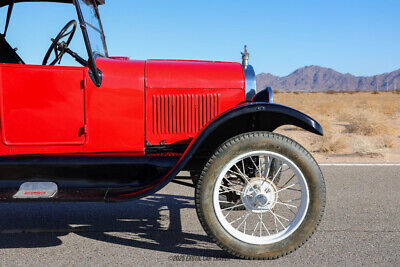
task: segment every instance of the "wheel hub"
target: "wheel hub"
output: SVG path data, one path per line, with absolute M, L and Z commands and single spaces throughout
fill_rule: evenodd
M 253 179 L 248 183 L 243 191 L 241 198 L 246 208 L 251 211 L 255 213 L 264 213 L 271 209 L 275 206 L 278 196 L 276 186 L 268 180 L 266 180 L 263 178 L 256 178 L 258 179 Z

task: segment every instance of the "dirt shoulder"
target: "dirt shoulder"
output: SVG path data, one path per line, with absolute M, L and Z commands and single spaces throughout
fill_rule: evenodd
M 324 137 L 316 136 L 296 127 L 290 126 L 284 126 L 278 129 L 277 132 L 290 137 L 298 142 L 308 149 L 320 163 L 400 163 L 400 94 L 395 92 L 369 93 L 275 93 L 275 102 L 295 108 L 311 116 L 322 124 L 324 131 Z

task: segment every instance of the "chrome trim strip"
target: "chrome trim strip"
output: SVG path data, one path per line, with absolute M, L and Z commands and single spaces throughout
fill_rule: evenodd
M 244 68 L 245 80 L 245 100 L 247 101 L 251 101 L 255 95 L 256 93 L 256 75 L 254 69 L 252 65 L 248 65 L 247 68 Z
M 266 89 L 268 92 L 268 99 L 269 97 L 268 102 L 270 103 L 274 103 L 273 91 L 271 87 L 267 87 Z

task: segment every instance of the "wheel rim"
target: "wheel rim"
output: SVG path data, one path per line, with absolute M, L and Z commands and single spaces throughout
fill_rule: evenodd
M 227 232 L 241 241 L 251 244 L 263 245 L 276 243 L 290 236 L 302 223 L 306 215 L 309 204 L 309 192 L 307 182 L 302 172 L 290 159 L 280 154 L 269 151 L 253 151 L 238 156 L 231 160 L 221 171 L 214 186 L 213 201 L 214 210 L 218 220 Z M 276 172 L 271 174 L 271 166 L 276 159 L 281 165 Z M 227 196 L 235 200 L 230 202 L 230 206 L 226 208 Z

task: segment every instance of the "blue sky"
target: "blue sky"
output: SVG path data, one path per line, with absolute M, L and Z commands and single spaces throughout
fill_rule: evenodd
M 400 0 L 394 0 L 278 0 L 273 1 L 265 0 L 244 1 L 232 0 L 197 1 L 179 0 L 107 0 L 107 4 L 100 9 L 110 55 L 129 56 L 133 59 L 162 58 L 197 59 L 232 61 L 240 61 L 240 53 L 244 44 L 248 45 L 251 55 L 250 63 L 255 66 L 256 72 L 267 72 L 283 76 L 304 65 L 319 65 L 329 67 L 344 73 L 348 72 L 357 75 L 373 75 L 391 71 L 400 68 Z M 11 45 L 19 48 L 18 52 L 27 63 L 40 64 L 52 38 L 69 20 L 76 19 L 75 10 L 72 5 L 48 3 L 24 3 L 15 5 L 14 12 L 7 37 Z M 79 30 L 70 48 L 86 56 Z M 6 9 L 2 7 L 0 26 L 4 27 Z M 63 64 L 72 64 L 72 60 L 65 56 Z

